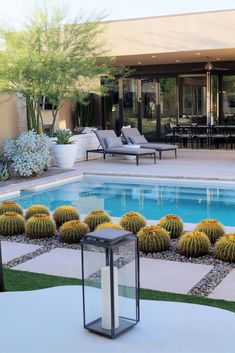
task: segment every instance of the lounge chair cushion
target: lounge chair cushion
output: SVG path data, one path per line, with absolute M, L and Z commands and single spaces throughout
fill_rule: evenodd
M 120 137 L 106 137 L 105 140 L 107 149 L 119 147 L 122 147 L 123 145 L 122 141 Z
M 129 138 L 131 142 L 131 143 L 136 144 L 143 144 L 148 143 L 148 142 L 144 136 L 143 135 L 139 135 L 137 136 L 129 136 Z

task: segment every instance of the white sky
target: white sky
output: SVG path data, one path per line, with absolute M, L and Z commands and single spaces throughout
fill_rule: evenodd
M 98 13 L 106 13 L 106 20 L 113 19 L 135 18 L 153 16 L 192 12 L 206 11 L 228 9 L 235 9 L 235 0 L 69 0 L 65 1 L 59 0 L 44 0 L 45 3 L 54 4 L 67 4 L 72 15 L 77 15 L 82 10 L 89 13 L 93 12 Z M 27 14 L 34 3 L 38 4 L 43 3 L 43 1 L 25 0 L 0 0 L 0 22 L 11 23 L 15 27 L 19 27 L 24 20 L 26 14 Z

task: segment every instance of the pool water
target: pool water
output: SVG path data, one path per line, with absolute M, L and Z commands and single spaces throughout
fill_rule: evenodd
M 24 209 L 34 204 L 41 204 L 45 205 L 52 211 L 57 207 L 63 205 L 71 205 L 77 208 L 81 214 L 85 214 L 94 209 L 104 209 L 112 216 L 120 216 L 129 211 L 138 211 L 148 219 L 159 219 L 170 212 L 179 215 L 185 222 L 196 223 L 205 218 L 213 218 L 217 219 L 226 225 L 235 226 L 235 185 L 229 186 L 207 185 L 203 183 L 199 183 L 191 186 L 183 182 L 178 182 L 159 180 L 145 180 L 125 178 L 87 176 L 77 181 L 61 185 L 56 187 L 35 192 L 26 191 L 21 193 L 20 197 L 14 198 Z

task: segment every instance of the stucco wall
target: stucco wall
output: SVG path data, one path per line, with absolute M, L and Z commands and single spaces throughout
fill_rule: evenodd
M 12 96 L 5 95 L 1 95 L 0 98 L 0 149 L 2 148 L 2 144 L 5 139 L 10 138 L 14 138 L 17 136 L 18 132 L 18 116 L 16 104 L 16 97 Z
M 235 48 L 235 37 L 233 34 L 235 31 L 235 10 L 224 11 L 166 16 L 138 19 L 114 21 L 108 22 L 106 30 L 107 44 L 107 48 L 110 49 L 110 54 L 115 56 L 124 55 L 132 55 L 152 53 L 161 53 L 185 51 L 213 49 L 226 48 Z

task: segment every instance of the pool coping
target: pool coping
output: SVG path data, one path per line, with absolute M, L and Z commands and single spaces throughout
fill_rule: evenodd
M 151 179 L 149 180 L 157 179 L 161 180 L 166 179 L 173 181 L 177 181 L 181 180 L 195 182 L 203 182 L 208 183 L 212 182 L 214 184 L 221 182 L 225 184 L 234 183 L 235 187 L 235 178 L 233 179 L 229 178 L 225 179 L 220 178 L 198 177 L 178 176 L 174 176 L 164 175 L 166 176 L 158 175 L 144 174 L 121 172 L 101 172 L 97 171 L 91 172 L 92 171 L 86 172 L 75 169 L 72 171 L 66 172 L 33 180 L 32 178 L 28 181 L 19 182 L 5 186 L 0 187 L 0 198 L 6 197 L 12 195 L 12 193 L 27 190 L 33 189 L 40 188 L 44 186 L 51 186 L 65 182 L 68 182 L 80 177 L 87 176 L 102 176 L 125 177 L 130 177 L 144 179 Z

